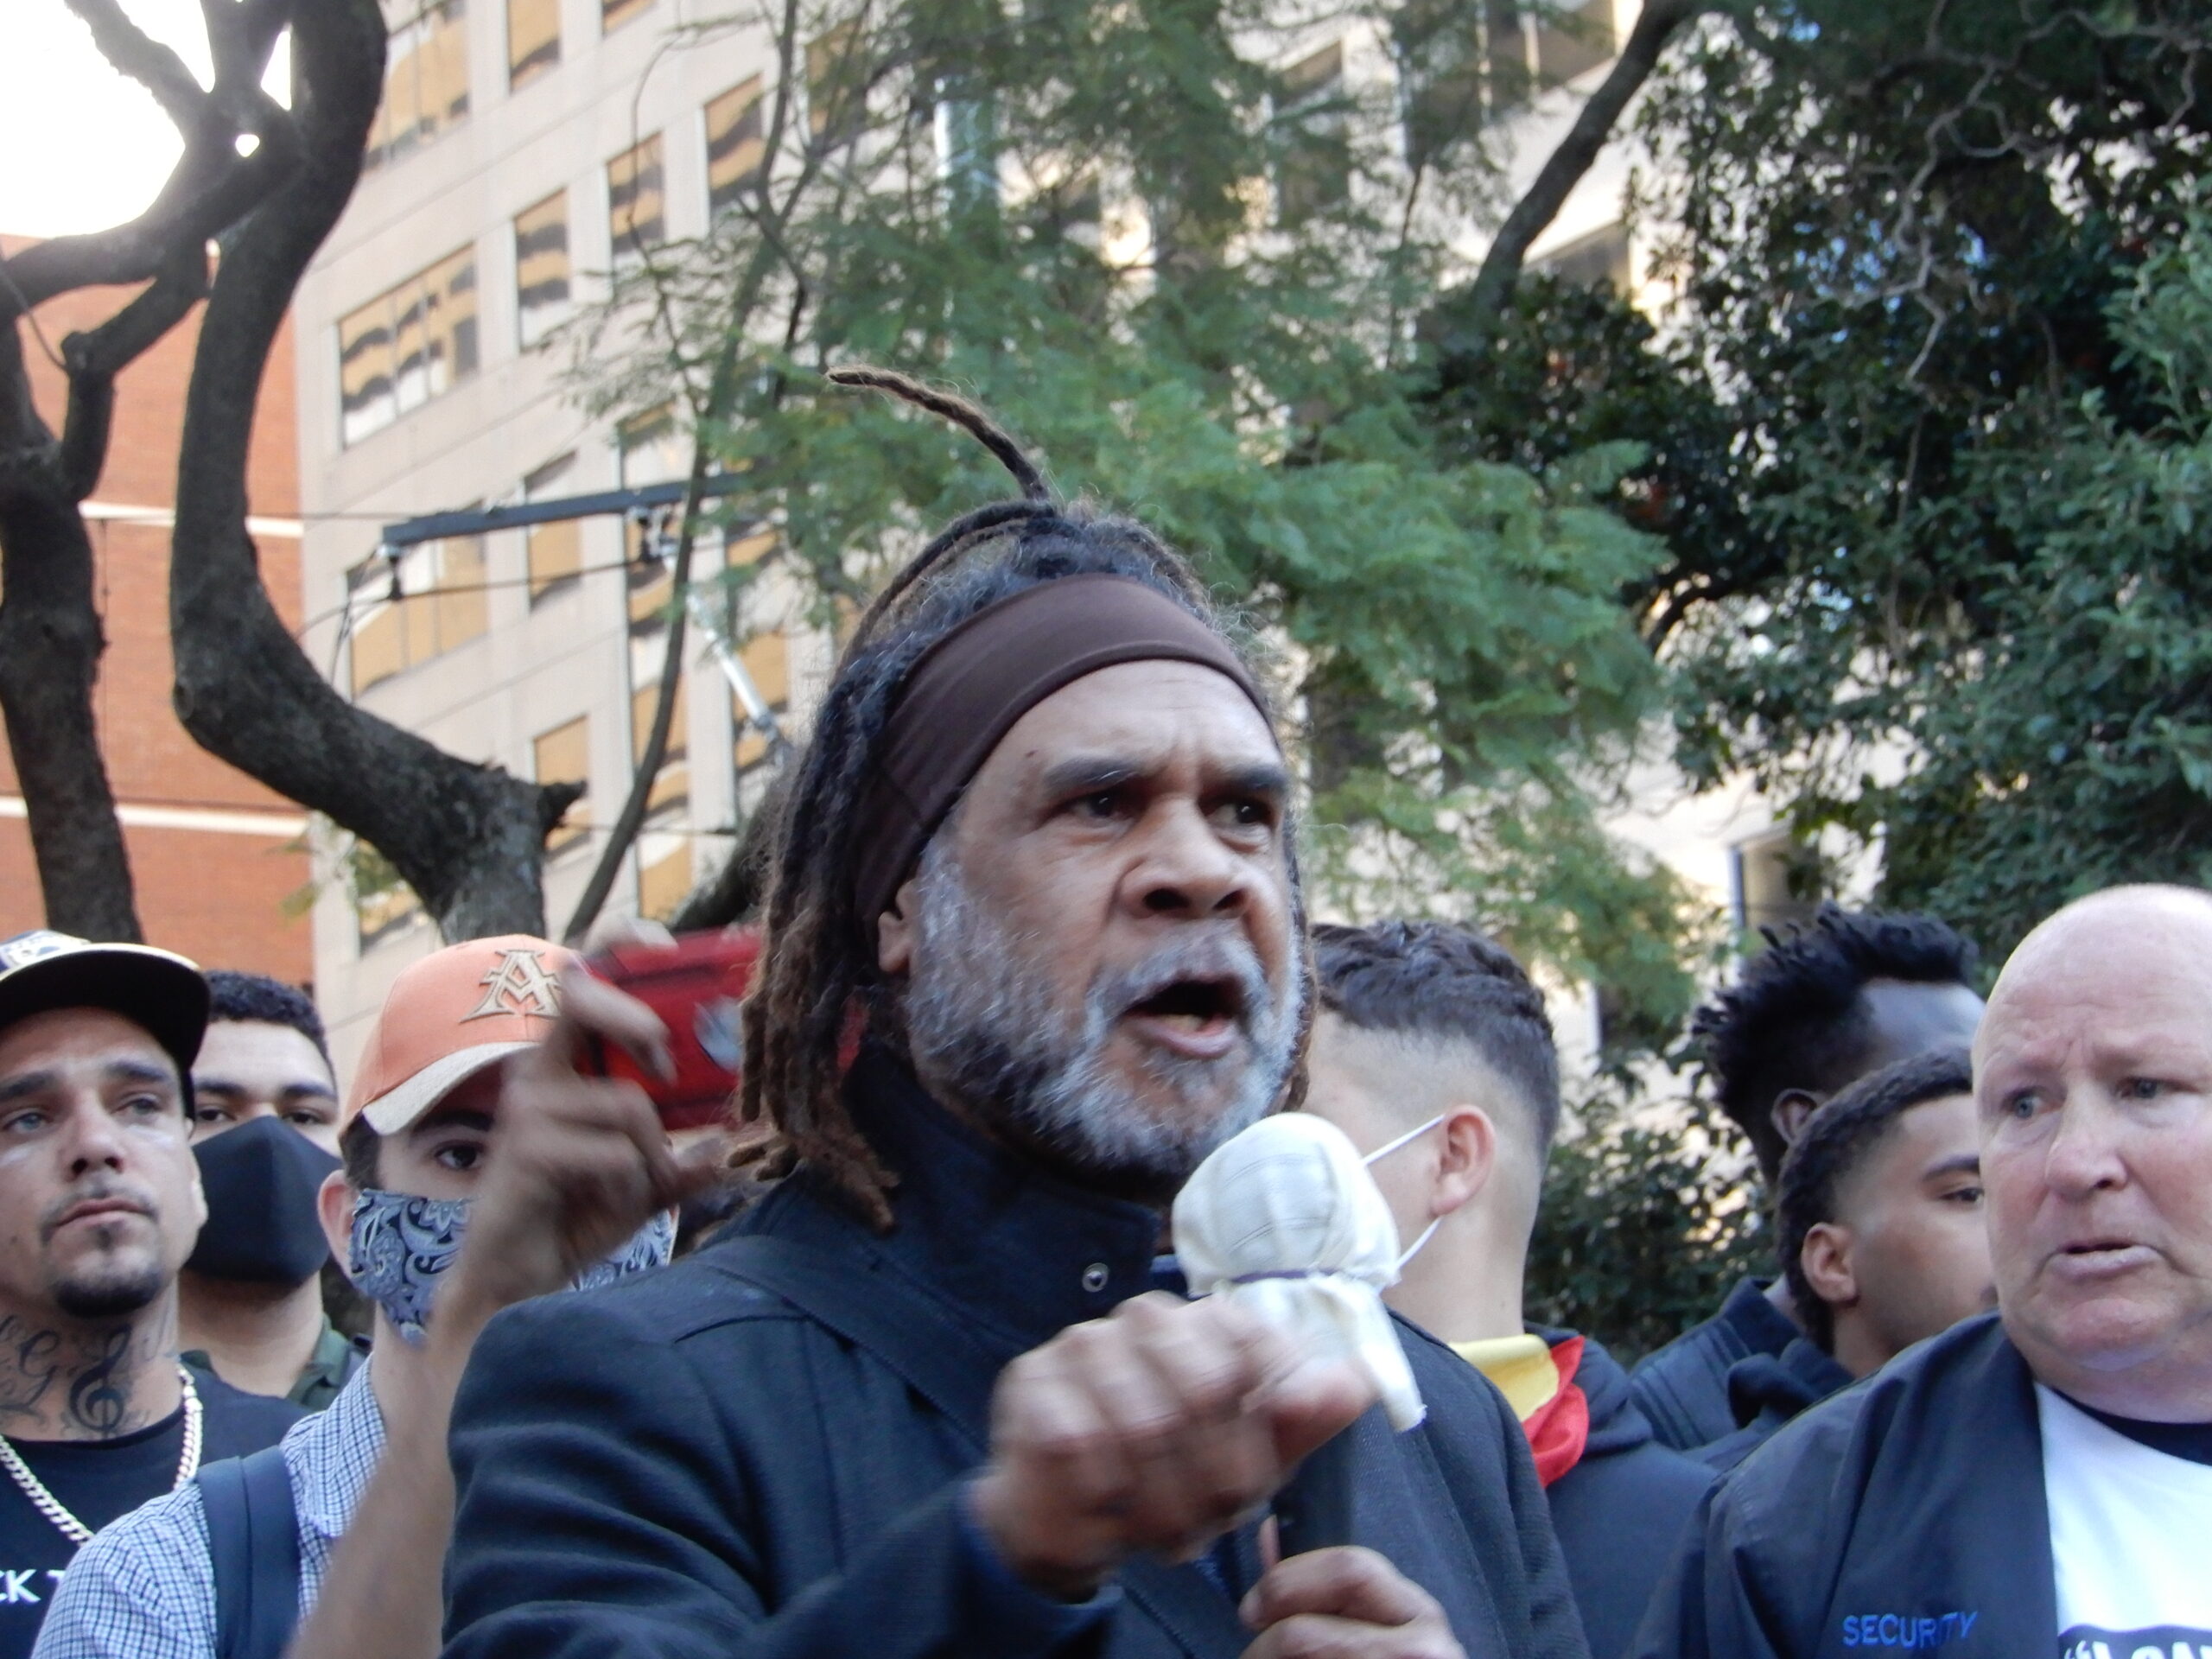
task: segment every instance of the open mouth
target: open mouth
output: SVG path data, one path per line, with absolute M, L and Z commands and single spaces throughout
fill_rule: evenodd
M 1211 1058 L 1224 1052 L 1236 1041 L 1244 1010 L 1242 989 L 1233 980 L 1187 976 L 1175 980 L 1130 1006 L 1124 1018 L 1139 1024 L 1147 1034 L 1165 1046 L 1195 1057 Z

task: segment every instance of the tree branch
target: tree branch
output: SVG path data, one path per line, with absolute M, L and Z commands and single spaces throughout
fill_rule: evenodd
M 86 23 L 100 54 L 120 73 L 145 86 L 184 137 L 189 139 L 196 134 L 207 105 L 207 94 L 173 49 L 145 35 L 114 0 L 65 0 L 70 9 Z
M 246 531 L 246 467 L 256 403 L 271 347 L 299 279 L 345 207 L 359 177 L 368 132 L 382 88 L 386 34 L 378 0 L 312 0 L 292 18 L 299 164 L 281 189 L 248 218 L 227 246 L 207 307 L 188 397 L 178 480 L 169 598 L 177 714 L 203 747 L 374 845 L 422 899 L 448 939 L 544 929 L 541 877 L 544 830 L 575 796 L 573 786 L 539 786 L 459 759 L 346 702 L 315 671 L 276 613 L 260 577 L 255 547 Z
M 1684 23 L 1713 8 L 1717 0 L 1648 0 L 1604 81 L 1589 97 L 1571 128 L 1510 213 L 1489 248 L 1470 292 L 1463 327 L 1477 342 L 1488 338 L 1517 285 L 1529 247 L 1551 223 L 1598 158 L 1627 105 L 1651 74 L 1666 44 Z

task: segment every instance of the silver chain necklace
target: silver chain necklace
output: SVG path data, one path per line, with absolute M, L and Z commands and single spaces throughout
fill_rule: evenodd
M 0 1463 L 29 1501 L 73 1543 L 80 1547 L 91 1541 L 94 1534 L 63 1505 L 29 1468 L 8 1437 L 0 1436 Z M 184 1414 L 182 1452 L 173 1491 L 193 1478 L 200 1465 L 203 1408 L 188 1369 L 180 1364 Z

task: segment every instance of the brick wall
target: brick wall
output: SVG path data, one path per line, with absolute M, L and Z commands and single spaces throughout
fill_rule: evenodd
M 177 722 L 170 705 L 171 666 L 167 632 L 168 526 L 88 515 L 107 645 L 95 705 L 111 785 L 122 805 L 141 918 L 150 942 L 180 950 L 207 965 L 244 968 L 305 983 L 311 976 L 311 935 L 305 916 L 286 912 L 310 877 L 297 832 L 298 808 L 200 750 Z M 124 372 L 118 382 L 114 434 L 92 505 L 167 511 L 173 505 L 178 445 L 198 321 L 197 312 Z M 257 518 L 294 522 L 299 507 L 289 326 L 278 339 L 264 382 L 249 470 L 250 511 Z M 0 744 L 0 937 L 42 922 L 39 893 L 11 758 Z M 299 542 L 296 532 L 256 536 L 266 584 L 279 612 L 294 627 L 300 623 Z M 110 316 L 129 290 L 96 289 L 62 296 L 38 308 L 35 318 L 50 343 Z M 58 429 L 64 404 L 63 381 L 26 329 L 24 343 L 41 413 Z M 22 245 L 0 238 L 0 251 Z

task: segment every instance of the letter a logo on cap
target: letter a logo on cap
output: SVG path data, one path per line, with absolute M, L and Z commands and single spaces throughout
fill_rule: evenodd
M 486 988 L 482 1000 L 461 1022 L 505 1014 L 534 1015 L 550 1019 L 557 1015 L 557 981 L 545 969 L 541 951 L 526 947 L 505 950 L 499 963 L 486 971 L 479 982 Z

